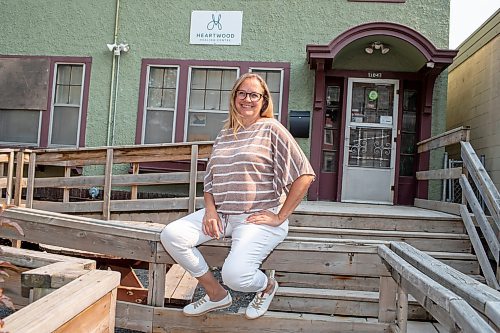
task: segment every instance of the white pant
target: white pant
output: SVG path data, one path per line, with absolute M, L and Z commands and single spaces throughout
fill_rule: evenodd
M 251 214 L 228 215 L 227 228 L 225 225 L 224 235 L 232 237 L 231 250 L 222 267 L 222 278 L 225 285 L 234 290 L 245 292 L 258 292 L 264 290 L 267 285 L 267 277 L 259 268 L 263 261 L 278 244 L 284 240 L 288 231 L 288 219 L 278 227 L 246 223 L 245 219 Z M 200 277 L 209 270 L 207 263 L 196 246 L 211 240 L 210 236 L 204 234 L 202 230 L 202 220 L 206 209 L 202 209 L 169 224 L 162 231 L 160 237 L 163 245 L 172 258 L 194 277 Z M 276 207 L 268 210 L 277 213 L 280 208 Z M 224 226 L 225 216 L 219 215 Z

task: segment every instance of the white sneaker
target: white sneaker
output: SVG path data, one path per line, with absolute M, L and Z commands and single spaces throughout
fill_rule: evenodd
M 187 305 L 183 309 L 184 315 L 189 316 L 199 316 L 214 310 L 228 308 L 232 303 L 232 298 L 229 292 L 227 292 L 227 296 L 221 300 L 216 302 L 210 301 L 208 294 L 201 298 L 197 301 Z
M 274 287 L 270 294 L 259 292 L 256 295 L 253 300 L 249 305 L 246 310 L 246 318 L 251 319 L 255 319 L 265 314 L 267 311 L 272 300 L 279 286 L 276 280 L 272 279 L 274 280 Z

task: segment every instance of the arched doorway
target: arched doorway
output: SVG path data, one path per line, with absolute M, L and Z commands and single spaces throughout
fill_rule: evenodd
M 327 45 L 307 45 L 307 58 L 311 68 L 315 71 L 315 88 L 312 121 L 311 150 L 311 162 L 319 178 L 311 187 L 308 194 L 308 200 L 322 200 L 395 204 L 412 204 L 418 192 L 420 197 L 425 196 L 428 190 L 424 185 L 416 189 L 415 170 L 428 168 L 429 156 L 424 154 L 417 155 L 416 143 L 430 136 L 431 124 L 433 87 L 437 77 L 452 61 L 457 51 L 438 49 L 420 33 L 401 24 L 375 22 L 356 26 L 339 35 Z

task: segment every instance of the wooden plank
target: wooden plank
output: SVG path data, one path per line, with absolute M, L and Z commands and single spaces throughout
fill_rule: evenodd
M 450 130 L 438 135 L 425 140 L 421 141 L 417 143 L 418 153 L 420 153 L 442 147 L 468 140 L 470 129 L 468 126 L 461 126 L 461 127 Z
M 171 302 L 177 304 L 187 304 L 192 302 L 194 294 L 198 284 L 198 280 L 192 276 L 186 271 L 183 275 L 177 287 L 171 297 Z
M 172 296 L 180 282 L 183 276 L 186 271 L 179 265 L 177 264 L 173 264 L 169 269 L 166 274 L 165 285 L 165 302 L 170 303 L 170 300 Z
M 464 299 L 480 313 L 485 314 L 487 301 L 496 302 L 500 302 L 500 293 L 494 289 L 490 288 L 466 275 L 461 273 L 420 251 L 404 243 L 395 243 L 390 244 L 393 251 L 405 260 L 441 285 L 449 289 Z M 494 319 L 490 319 L 499 327 L 500 321 L 494 321 Z
M 398 286 L 397 291 L 397 307 L 396 318 L 397 318 L 396 322 L 401 333 L 407 333 L 408 310 L 408 294 L 403 290 L 401 286 Z
M 378 318 L 380 312 L 379 293 L 350 290 L 340 290 L 309 288 L 282 287 L 280 286 L 270 306 L 270 310 L 303 313 L 308 313 L 349 316 Z M 412 319 L 423 320 L 431 319 L 414 299 L 410 309 Z M 395 308 L 393 313 L 395 316 Z
M 416 179 L 418 180 L 422 180 L 445 179 L 458 179 L 462 174 L 462 170 L 461 166 L 456 168 L 440 169 L 435 170 L 421 171 L 416 172 Z
M 69 200 L 70 194 L 69 188 L 64 188 L 63 191 L 63 203 L 67 203 L 71 200 Z M 70 178 L 71 174 L 71 167 L 66 166 L 65 168 L 64 166 L 64 177 L 66 178 Z
M 321 288 L 323 289 L 330 288 L 340 290 L 378 291 L 379 289 L 380 277 L 368 277 L 348 276 L 344 276 L 332 274 L 311 274 L 276 271 L 275 276 L 280 286 L 287 287 Z
M 191 146 L 195 143 L 170 143 L 168 144 L 140 145 L 124 146 L 114 146 L 114 163 L 119 164 L 124 163 L 170 161 L 189 160 L 190 158 Z M 43 149 L 37 149 L 38 163 L 43 165 L 77 166 L 94 165 L 104 165 L 106 162 L 106 151 L 107 147 L 88 147 L 86 148 Z M 209 158 L 212 148 L 213 142 L 195 142 L 199 147 L 199 158 Z
M 127 302 L 117 301 L 116 308 L 116 327 L 125 328 L 138 331 L 152 333 L 153 315 L 154 307 L 145 305 L 129 303 Z
M 27 179 L 27 183 L 26 188 L 27 186 L 26 195 L 26 207 L 28 208 L 32 208 L 34 189 L 33 185 L 35 176 L 36 155 L 37 154 L 32 152 L 29 156 L 29 163 Z
M 394 323 L 397 317 L 396 306 L 397 284 L 392 277 L 380 277 L 379 297 L 378 318 L 378 322 L 390 323 Z
M 112 231 L 120 231 L 119 228 L 110 229 L 108 233 L 103 233 L 99 231 L 90 231 L 53 225 L 29 222 L 13 219 L 13 221 L 19 224 L 25 231 L 25 236 L 19 236 L 16 232 L 5 229 L 0 230 L 0 235 L 4 237 L 23 240 L 38 243 L 43 243 L 105 254 L 118 257 L 152 262 L 155 256 L 152 250 L 153 241 L 142 239 L 138 239 L 132 235 L 126 236 L 113 235 Z M 86 228 L 91 228 L 98 225 L 91 225 Z M 122 229 L 124 233 L 128 229 Z
M 456 215 L 460 215 L 460 204 L 456 203 L 452 203 L 432 200 L 430 200 L 415 198 L 414 204 L 416 207 L 444 212 Z
M 137 184 L 136 186 L 135 184 L 131 186 L 131 200 L 135 200 L 137 199 L 138 189 Z M 139 174 L 139 163 L 135 162 L 136 163 L 132 163 L 132 173 L 135 177 L 136 176 Z
M 4 321 L 5 324 L 4 329 L 11 332 L 21 332 L 25 333 L 36 332 L 51 332 L 56 330 L 62 325 L 93 304 L 102 297 L 117 287 L 119 283 L 119 273 L 115 272 L 94 270 L 73 281 L 64 287 L 56 290 L 49 295 L 5 318 Z
M 78 229 L 82 231 L 100 231 L 103 233 L 108 233 L 114 236 L 123 236 L 133 238 L 148 240 L 155 240 L 159 241 L 159 233 L 163 230 L 164 225 L 131 221 L 107 221 L 58 213 L 42 211 L 40 210 L 15 207 L 3 211 L 3 216 L 9 219 L 24 223 L 29 223 L 44 224 L 54 226 L 58 226 L 73 229 Z M 0 230 L 1 233 L 7 230 Z
M 192 145 L 191 150 L 190 176 L 189 177 L 189 193 L 188 210 L 189 215 L 194 212 L 196 208 L 196 200 L 197 178 L 198 155 L 198 145 Z
M 15 158 L 14 151 L 9 152 L 9 158 L 7 171 L 7 175 L 6 196 L 6 204 L 9 205 L 11 204 L 11 201 L 13 197 L 12 186 L 13 188 L 14 167 L 14 160 Z
M 481 241 L 471 218 L 468 210 L 466 206 L 462 204 L 461 209 L 461 214 L 468 232 L 471 242 L 488 285 L 495 289 L 499 289 L 500 287 L 496 278 L 495 273 L 492 268 L 487 255 L 484 249 Z
M 103 332 L 114 333 L 114 312 L 112 311 L 113 305 L 116 301 L 116 296 L 109 292 L 82 312 L 54 331 L 54 333 L 79 332 Z
M 347 229 L 322 228 L 306 227 L 297 227 L 289 226 L 289 236 L 340 239 L 346 238 L 351 239 L 365 239 L 387 241 L 404 241 L 424 251 L 465 252 L 470 252 L 471 246 L 468 236 L 464 234 L 438 233 L 410 232 L 369 230 Z
M 43 252 L 24 249 L 20 249 L 4 246 L 0 246 L 0 259 L 11 263 L 16 266 L 30 268 L 37 268 L 58 262 L 72 262 L 81 264 L 83 268 L 88 270 L 96 268 L 96 263 L 94 260 L 84 259 Z
M 369 322 L 363 318 L 346 317 L 346 318 L 321 315 L 284 313 L 269 311 L 257 320 L 244 320 L 244 312 L 234 313 L 221 312 L 215 313 L 209 313 L 200 317 L 187 317 L 182 314 L 182 310 L 169 308 L 154 308 L 153 329 L 155 333 L 177 333 L 184 332 L 188 333 L 215 332 L 223 333 L 236 332 L 246 333 L 255 332 L 273 332 L 277 333 L 281 332 L 285 333 L 294 332 L 337 333 L 353 332 L 362 333 L 375 333 L 388 332 L 388 324 L 373 322 Z
M 104 188 L 103 191 L 103 203 L 102 212 L 104 220 L 110 220 L 110 204 L 111 198 L 112 182 L 113 164 L 114 152 L 112 148 L 108 148 L 106 152 L 105 176 Z
M 470 305 L 454 293 L 419 271 L 385 246 L 379 246 L 379 253 L 383 259 L 389 266 L 393 268 L 392 273 L 394 279 L 400 281 L 400 285 L 409 292 L 412 292 L 401 282 L 405 279 L 406 283 L 421 291 L 429 299 L 444 310 L 440 315 L 449 316 L 454 324 L 455 323 L 463 330 L 471 332 L 495 332 Z M 433 314 L 432 310 L 420 299 L 416 297 L 420 304 Z M 473 331 L 467 330 L 471 326 L 477 329 Z
M 474 193 L 472 188 L 466 177 L 463 174 L 460 179 L 460 183 L 462 190 L 465 195 L 466 199 L 474 214 L 476 221 L 480 228 L 492 254 L 497 264 L 497 266 L 500 261 L 500 245 L 496 234 L 493 230 L 482 208 Z
M 178 210 L 187 210 L 188 206 L 188 197 L 183 198 L 169 198 L 149 199 L 127 200 L 113 200 L 110 204 L 110 211 L 115 212 L 153 211 Z M 103 210 L 103 201 L 79 202 L 61 203 L 57 202 L 35 201 L 33 205 L 35 209 L 64 213 L 85 213 L 98 212 Z M 196 208 L 198 209 L 203 207 L 203 198 L 199 197 L 196 201 Z
M 21 151 L 16 153 L 16 173 L 14 195 L 14 205 L 16 206 L 20 206 L 21 204 L 22 189 L 23 187 L 22 182 L 23 178 L 24 162 L 24 152 Z
M 52 264 L 34 269 L 31 270 L 22 274 L 21 278 L 21 282 L 24 287 L 33 288 L 51 288 L 56 289 L 61 287 L 90 271 L 85 270 L 82 264 L 74 262 L 58 262 Z
M 305 213 L 300 213 L 294 212 L 289 218 L 289 226 L 318 227 L 339 228 L 371 230 L 390 230 L 403 231 L 434 232 L 462 233 L 466 232 L 459 216 L 459 210 L 457 209 L 457 216 L 453 216 L 446 214 L 449 217 L 442 217 L 438 216 L 432 217 L 424 217 L 412 215 L 406 216 L 369 216 L 362 214 L 326 214 L 318 208 L 315 212 Z
M 496 187 L 478 157 L 471 145 L 467 142 L 463 142 L 461 145 L 461 155 L 463 161 L 482 197 L 492 216 L 497 226 L 497 230 L 500 230 L 500 195 Z
M 172 184 L 181 184 L 189 182 L 189 172 L 172 172 L 170 173 L 160 173 L 136 174 L 112 175 L 112 184 L 115 186 L 140 186 L 149 185 Z M 85 188 L 95 186 L 104 186 L 104 176 L 79 176 L 77 177 L 47 177 L 35 179 L 34 187 L 38 188 L 45 187 L 63 188 L 67 187 L 74 188 Z M 202 182 L 206 171 L 199 171 L 197 178 L 197 182 Z
M 165 296 L 164 298 L 165 292 L 166 266 L 165 264 L 149 263 L 148 282 L 148 300 L 147 298 L 148 305 L 159 307 L 164 307 Z

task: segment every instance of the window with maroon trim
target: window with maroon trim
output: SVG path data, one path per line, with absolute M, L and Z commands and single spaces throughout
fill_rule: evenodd
M 235 62 L 188 60 L 172 60 L 144 59 L 142 64 L 139 107 L 138 111 L 136 141 L 138 144 L 179 142 L 184 141 L 207 141 L 214 140 L 228 116 L 230 94 L 232 86 L 239 75 L 245 72 L 256 72 L 266 80 L 272 96 L 276 118 L 283 121 L 287 119 L 282 110 L 287 108 L 288 97 L 289 63 Z
M 0 87 L 3 92 L 0 96 L 0 145 L 5 146 L 53 147 L 62 146 L 83 146 L 85 141 L 85 130 L 90 68 L 91 58 L 59 57 L 14 56 L 0 57 L 0 76 L 10 78 L 0 83 Z M 8 84 L 10 88 L 3 87 Z
M 143 143 L 149 144 L 160 143 L 169 143 L 173 142 L 175 113 L 177 98 L 178 72 L 178 67 L 149 67 L 148 74 L 148 82 L 144 121 L 144 125 L 142 131 L 142 135 L 144 139 Z
M 78 146 L 79 137 L 81 122 L 82 105 L 84 77 L 84 64 L 75 64 L 55 63 L 55 76 L 52 103 L 52 110 L 49 134 L 49 146 Z

